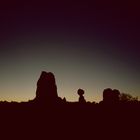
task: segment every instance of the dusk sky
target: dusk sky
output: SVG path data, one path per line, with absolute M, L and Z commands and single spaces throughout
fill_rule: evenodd
M 121 92 L 128 93 L 134 96 L 140 96 L 140 45 L 139 8 L 136 3 L 127 3 L 87 2 L 74 3 L 62 2 L 37 3 L 37 2 L 30 3 L 20 2 L 2 3 L 0 7 L 0 100 L 15 101 L 27 101 L 35 97 L 36 83 L 42 71 L 53 72 L 55 76 L 58 90 L 58 95 L 63 98 L 64 96 L 69 101 L 78 101 L 77 89 L 81 88 L 85 90 L 85 99 L 88 101 L 98 101 L 102 100 L 102 93 L 104 89 L 109 87 L 119 89 Z

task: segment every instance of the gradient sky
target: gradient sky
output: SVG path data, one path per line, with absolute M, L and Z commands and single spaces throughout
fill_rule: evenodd
M 55 2 L 44 3 L 30 2 L 27 3 L 19 1 L 21 2 L 2 3 L 0 7 L 0 85 L 0 100 L 17 101 L 26 101 L 35 97 L 36 83 L 40 75 L 41 71 L 50 71 L 55 74 L 59 97 L 65 97 L 69 101 L 78 101 L 77 89 L 81 88 L 85 90 L 85 98 L 89 101 L 98 101 L 102 100 L 102 90 L 109 87 L 118 89 L 122 92 L 129 93 L 135 96 L 140 96 L 140 42 L 139 35 L 140 33 L 138 8 L 137 4 L 131 3 L 117 3 L 97 2 L 91 3 L 79 2 L 81 3 Z

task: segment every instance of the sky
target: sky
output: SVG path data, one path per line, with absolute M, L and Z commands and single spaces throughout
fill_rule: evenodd
M 101 1 L 87 2 L 67 2 L 64 1 L 60 2 L 32 2 L 28 1 L 28 3 L 20 1 L 20 2 L 15 1 L 2 3 L 0 6 L 0 100 L 13 101 L 27 101 L 35 98 L 36 86 L 37 81 L 42 71 L 53 72 L 55 76 L 57 85 L 58 95 L 63 98 L 64 96 L 69 101 L 78 101 L 77 89 L 81 88 L 85 90 L 85 99 L 88 101 L 94 101 L 98 102 L 102 100 L 102 93 L 104 89 L 109 87 L 113 89 L 118 89 L 122 92 L 131 94 L 131 95 L 140 97 L 140 63 L 139 59 L 140 49 L 140 42 L 139 13 L 139 9 L 137 3 L 127 2 L 125 3 Z

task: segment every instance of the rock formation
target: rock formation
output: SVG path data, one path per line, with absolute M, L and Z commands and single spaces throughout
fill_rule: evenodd
M 42 71 L 42 72 L 39 79 L 37 83 L 36 98 L 34 99 L 38 102 L 43 103 L 56 103 L 59 98 L 58 99 L 57 88 L 54 75 L 52 74 L 54 73 L 48 72 Z
M 115 103 L 119 101 L 119 98 L 120 94 L 119 90 L 115 89 L 113 90 L 109 88 L 108 88 L 104 90 L 103 93 L 103 101 L 107 103 Z
M 82 89 L 78 89 L 77 94 L 78 92 L 79 98 L 79 102 L 81 103 L 85 103 L 86 101 L 83 95 L 84 95 L 84 90 Z

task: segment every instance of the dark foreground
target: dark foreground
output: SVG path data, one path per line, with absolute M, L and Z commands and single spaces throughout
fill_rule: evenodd
M 0 123 L 1 133 L 1 139 L 37 139 L 39 140 L 44 139 L 48 140 L 59 139 L 78 139 L 76 140 L 83 139 L 87 140 L 92 139 L 122 139 L 135 139 L 139 136 L 140 106 L 139 104 L 120 104 L 114 105 L 96 104 L 84 103 L 86 104 L 75 103 L 71 103 L 65 102 L 67 103 L 48 105 L 50 104 L 37 104 L 34 102 L 29 102 L 25 103 L 5 103 L 0 104 L 0 117 L 1 125 Z

